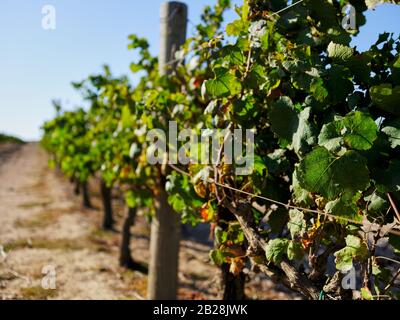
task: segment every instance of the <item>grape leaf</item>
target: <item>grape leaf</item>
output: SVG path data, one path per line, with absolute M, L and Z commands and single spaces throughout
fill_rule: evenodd
M 368 248 L 365 242 L 361 239 L 357 237 L 349 234 L 346 238 L 346 247 L 334 253 L 336 266 L 337 269 L 343 271 L 349 271 L 353 266 L 353 261 L 361 261 L 368 257 L 368 252 L 369 254 Z
M 344 136 L 344 140 L 349 147 L 353 149 L 360 150 L 367 150 L 371 148 L 373 144 L 377 137 L 377 126 L 372 118 L 362 113 L 357 111 L 349 114 L 344 118 L 343 123 L 346 130 Z
M 299 124 L 299 119 L 298 115 L 293 106 L 291 99 L 285 96 L 279 99 L 275 104 L 273 104 L 269 114 L 269 119 L 270 117 L 272 131 L 285 140 L 292 141 L 293 134 L 296 132 Z
M 382 169 L 378 169 L 376 175 L 376 181 L 378 186 L 377 187 L 383 192 L 393 192 L 400 191 L 400 161 L 398 160 L 393 160 L 391 161 L 390 161 L 388 169 L 384 170 Z
M 216 250 L 211 250 L 209 255 L 210 257 L 210 259 L 215 265 L 220 266 L 224 263 L 226 262 L 226 258 L 224 254 L 221 250 L 215 249 Z
M 390 234 L 389 237 L 389 243 L 394 249 L 396 253 L 400 253 L 400 236 L 392 234 Z
M 370 89 L 370 93 L 373 104 L 379 108 L 387 112 L 395 115 L 400 117 L 400 103 L 399 105 L 400 97 L 400 86 L 396 86 L 394 87 L 390 84 L 380 84 L 382 85 L 371 87 Z
M 343 143 L 345 143 L 351 148 L 357 150 L 367 150 L 371 148 L 377 137 L 377 126 L 372 118 L 360 112 L 356 111 L 357 112 L 352 112 L 345 117 L 325 125 L 323 127 L 318 138 L 318 144 L 325 147 L 329 150 L 334 152 L 339 150 Z
M 296 209 L 294 209 L 289 211 L 289 219 L 288 226 L 292 239 L 295 239 L 295 237 L 301 235 L 301 233 L 305 231 L 306 227 L 306 223 L 304 219 L 304 214 L 300 211 Z
M 385 3 L 391 3 L 395 4 L 398 2 L 395 0 L 365 0 L 366 6 L 367 4 L 368 9 L 375 9 L 376 6 Z
M 335 42 L 330 42 L 327 49 L 328 53 L 328 56 L 334 60 L 335 61 L 344 62 L 349 60 L 353 55 L 353 51 L 350 47 L 339 44 L 333 43 Z
M 308 150 L 310 145 L 314 144 L 316 140 L 315 133 L 314 135 L 315 130 L 308 120 L 310 119 L 311 108 L 306 108 L 299 113 L 295 109 L 290 98 L 288 97 L 281 97 L 272 107 L 269 115 L 271 122 L 272 131 L 282 138 L 289 142 L 296 153 L 303 154 Z
M 347 151 L 342 157 L 334 157 L 325 147 L 317 147 L 302 160 L 298 168 L 298 178 L 301 187 L 311 192 L 315 192 L 320 194 L 328 200 L 332 200 L 341 194 L 345 195 L 349 198 L 353 197 L 356 192 L 365 190 L 369 185 L 369 172 L 366 166 L 366 160 L 355 151 Z
M 388 208 L 388 203 L 385 196 L 380 195 L 378 192 L 374 192 L 373 194 L 369 196 L 364 199 L 368 204 L 368 215 L 372 217 L 373 218 L 375 218 L 381 215 L 384 215 Z
M 361 295 L 363 300 L 374 300 L 373 297 L 372 293 L 371 292 L 367 287 L 362 287 L 360 291 L 361 291 Z
M 293 148 L 296 153 L 301 155 L 308 151 L 311 145 L 315 144 L 316 140 L 315 131 L 314 127 L 310 124 L 309 120 L 312 108 L 308 107 L 302 110 L 298 116 L 298 126 L 295 133 L 293 135 L 292 140 L 292 144 Z
M 344 127 L 343 126 L 343 121 L 334 121 L 327 124 L 323 125 L 320 134 L 318 138 L 318 143 L 319 145 L 324 147 L 330 151 L 335 152 L 339 151 L 341 147 L 343 142 L 343 138 L 340 134 Z
M 281 261 L 284 256 L 286 252 L 288 247 L 289 241 L 290 240 L 282 238 L 278 238 L 269 241 L 266 248 L 266 256 L 267 260 L 277 264 Z
M 298 242 L 293 241 L 289 241 L 288 245 L 287 246 L 287 255 L 289 260 L 298 260 L 302 259 L 303 255 L 304 255 L 304 251 L 301 244 Z
M 382 133 L 383 132 L 387 135 L 390 142 L 392 148 L 397 148 L 395 147 L 400 146 L 400 118 L 387 122 L 385 125 L 382 129 Z
M 219 98 L 237 94 L 241 91 L 242 86 L 238 79 L 225 68 L 219 68 L 214 70 L 215 74 L 215 78 L 205 82 L 206 93 L 213 97 Z
M 353 201 L 342 198 L 341 198 L 334 200 L 327 203 L 325 207 L 326 211 L 336 216 L 340 217 L 344 217 L 355 221 L 362 222 L 363 220 L 363 216 L 359 214 L 358 213 L 358 209 L 357 204 Z

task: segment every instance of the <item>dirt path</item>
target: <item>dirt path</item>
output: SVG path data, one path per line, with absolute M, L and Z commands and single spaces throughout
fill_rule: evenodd
M 0 242 L 9 256 L 0 271 L 0 298 L 6 299 L 27 298 L 35 299 L 49 297 L 63 299 L 117 299 L 130 298 L 123 278 L 113 257 L 112 248 L 105 250 L 101 243 L 95 243 L 92 221 L 93 212 L 83 212 L 72 196 L 66 182 L 47 168 L 47 156 L 36 144 L 27 144 L 10 156 L 0 167 Z M 43 276 L 41 271 L 47 266 L 56 270 L 56 290 L 44 290 L 41 285 Z
M 119 232 L 105 232 L 98 230 L 102 214 L 99 209 L 83 210 L 80 205 L 80 199 L 73 195 L 73 188 L 63 176 L 47 168 L 47 154 L 36 144 L 30 143 L 20 147 L 0 145 L 0 246 L 0 299 L 140 299 L 146 296 L 147 275 L 122 269 L 118 265 L 118 254 Z M 217 298 L 218 292 L 217 278 L 218 270 L 209 264 L 208 258 L 209 246 L 190 240 L 183 240 L 181 245 L 180 270 L 179 276 L 180 282 L 179 298 L 184 299 L 192 299 Z M 137 260 L 145 264 L 148 260 L 149 232 L 145 218 L 140 217 L 133 230 L 133 253 Z M 262 277 L 254 278 L 247 287 L 248 297 L 262 299 L 282 299 L 291 297 L 277 289 L 267 280 Z M 42 283 L 44 275 L 41 271 L 56 270 L 56 290 L 43 289 Z M 100 202 L 96 185 L 92 183 L 91 194 L 95 206 L 100 209 Z M 119 201 L 115 201 L 115 209 L 118 219 L 117 231 L 120 227 L 123 208 Z M 49 273 L 44 279 L 53 279 Z

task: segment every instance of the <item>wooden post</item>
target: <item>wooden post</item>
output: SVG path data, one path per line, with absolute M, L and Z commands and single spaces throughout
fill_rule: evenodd
M 177 298 L 179 249 L 180 239 L 180 217 L 170 206 L 167 200 L 168 196 L 165 190 L 165 177 L 161 177 L 160 182 L 160 192 L 156 199 L 156 214 L 152 221 L 151 230 L 149 275 L 148 290 L 148 298 L 151 300 L 172 300 Z M 159 60 L 159 71 L 161 75 L 167 75 L 174 71 L 176 64 L 170 62 L 175 60 L 175 53 L 185 41 L 186 36 L 187 14 L 188 10 L 185 4 L 178 2 L 166 2 L 161 7 L 161 40 Z
M 175 54 L 184 43 L 186 39 L 186 31 L 188 10 L 186 4 L 174 1 L 162 3 L 160 16 L 161 28 L 160 33 L 161 39 L 160 43 L 159 66 L 159 71 L 162 76 L 173 72 L 176 65 L 176 63 L 170 63 L 175 60 Z

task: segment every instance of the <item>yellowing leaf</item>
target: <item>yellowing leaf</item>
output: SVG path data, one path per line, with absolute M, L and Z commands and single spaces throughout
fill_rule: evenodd
M 242 258 L 238 257 L 236 257 L 232 259 L 231 258 L 230 267 L 229 271 L 236 276 L 242 271 L 245 266 L 244 262 L 243 262 Z

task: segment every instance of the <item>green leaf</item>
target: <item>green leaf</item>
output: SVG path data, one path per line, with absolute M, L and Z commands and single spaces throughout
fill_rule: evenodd
M 250 9 L 249 4 L 247 0 L 242 1 L 244 2 L 242 8 L 242 20 L 245 22 L 249 21 L 248 20 L 249 11 Z
M 306 227 L 306 222 L 304 219 L 304 214 L 300 211 L 296 209 L 294 209 L 289 211 L 289 219 L 288 226 L 292 239 L 294 239 L 298 236 L 302 236 L 300 235 L 305 231 Z
M 371 292 L 368 288 L 363 287 L 362 289 L 361 287 L 361 296 L 363 300 L 373 300 L 373 296 Z
M 371 68 L 370 64 L 372 57 L 365 53 L 363 54 L 358 54 L 354 56 L 353 57 L 347 64 L 354 75 L 355 79 L 359 80 L 357 82 L 361 81 L 365 83 L 369 83 L 371 80 L 370 74 Z
M 263 177 L 265 177 L 267 174 L 267 167 L 265 162 L 263 158 L 258 155 L 254 155 L 254 172 Z
M 358 191 L 364 191 L 369 185 L 369 172 L 366 166 L 366 160 L 355 151 L 347 151 L 342 157 L 334 157 L 325 147 L 317 147 L 302 160 L 298 168 L 298 178 L 301 187 L 311 192 L 315 192 L 321 195 L 328 200 L 332 200 L 341 194 L 345 195 L 349 198 L 353 197 Z
M 293 189 L 293 199 L 295 203 L 301 206 L 310 206 L 314 204 L 314 202 L 311 196 L 310 192 L 301 187 L 297 177 L 298 173 L 297 169 L 293 173 L 292 185 Z
M 349 271 L 353 266 L 353 249 L 348 247 L 346 247 L 338 251 L 334 254 L 336 259 L 335 260 L 337 269 L 343 271 Z
M 214 231 L 215 241 L 216 239 L 216 245 L 218 246 L 225 243 L 227 241 L 228 233 L 228 232 L 223 230 L 222 228 L 217 226 Z
M 382 85 L 371 87 L 370 89 L 370 93 L 373 104 L 379 108 L 387 112 L 395 115 L 400 117 L 400 103 L 399 105 L 400 97 L 400 86 L 396 86 L 394 87 L 390 84 L 380 84 Z
M 122 113 L 121 118 L 123 129 L 128 128 L 132 126 L 132 116 L 130 110 L 128 106 L 124 106 L 122 109 Z
M 341 135 L 341 131 L 342 131 L 344 127 L 343 125 L 343 121 L 334 121 L 327 124 L 323 125 L 320 134 L 318 138 L 318 143 L 319 145 L 324 147 L 328 150 L 334 152 L 335 152 L 339 151 L 341 147 L 343 142 L 343 138 Z
M 185 203 L 184 199 L 182 198 L 180 194 L 173 194 L 168 197 L 168 202 L 173 208 L 177 213 L 181 213 L 186 206 Z
M 309 122 L 311 110 L 309 107 L 298 113 L 295 109 L 290 98 L 285 96 L 279 99 L 272 107 L 270 111 L 269 116 L 271 123 L 271 127 L 272 131 L 282 138 L 289 142 L 291 146 L 297 154 L 302 154 L 309 150 L 309 146 L 315 143 L 316 140 L 314 127 Z
M 272 262 L 276 264 L 279 264 L 286 253 L 289 242 L 289 240 L 287 239 L 282 238 L 278 238 L 269 241 L 266 248 L 266 256 L 267 260 Z
M 336 269 L 343 271 L 349 271 L 353 266 L 353 261 L 357 261 L 360 262 L 367 258 L 369 253 L 368 248 L 366 244 L 363 240 L 358 237 L 349 234 L 346 238 L 346 247 L 334 253 L 336 265 Z
M 398 160 L 394 160 L 390 161 L 388 169 L 384 170 L 377 170 L 376 177 L 376 182 L 378 186 L 377 187 L 383 192 L 395 192 L 400 191 L 400 161 Z
M 279 99 L 276 103 L 272 105 L 269 115 L 271 126 L 272 131 L 285 140 L 292 141 L 293 134 L 297 131 L 298 126 L 299 122 L 299 118 L 297 113 L 294 109 L 291 99 L 285 96 Z
M 353 149 L 360 150 L 367 150 L 371 148 L 373 144 L 377 137 L 377 126 L 373 119 L 366 115 L 360 112 L 352 112 L 345 117 L 343 121 L 344 125 L 346 131 L 344 135 L 344 140 L 349 147 Z
M 362 222 L 363 220 L 363 216 L 358 213 L 358 207 L 355 201 L 351 199 L 348 200 L 343 198 L 339 198 L 339 199 L 334 200 L 327 203 L 325 207 L 326 211 L 336 216 L 340 217 L 344 217 L 358 222 Z M 355 199 L 359 199 L 359 195 L 356 195 Z M 347 220 L 343 220 L 344 223 Z
M 310 90 L 310 91 L 316 99 L 317 101 L 322 102 L 327 98 L 328 94 L 328 90 L 325 88 L 323 80 L 320 78 L 315 78 L 311 81 Z
M 134 193 L 132 192 L 134 191 L 128 191 L 125 195 L 125 201 L 127 206 L 131 208 L 135 208 L 137 204 L 137 201 Z
M 221 51 L 222 56 L 230 61 L 230 63 L 236 66 L 240 66 L 246 62 L 246 59 L 241 49 L 236 46 L 232 45 L 226 45 Z
M 327 49 L 328 52 L 328 56 L 334 60 L 335 61 L 341 62 L 345 62 L 349 60 L 353 55 L 353 49 L 347 46 L 330 42 Z
M 143 68 L 140 64 L 132 63 L 131 62 L 130 67 L 131 71 L 134 73 L 136 73 L 142 70 Z
M 389 243 L 394 249 L 397 254 L 400 254 L 400 236 L 392 234 L 390 234 L 389 237 Z
M 282 149 L 275 149 L 273 152 L 269 153 L 265 159 L 268 170 L 271 174 L 277 175 L 281 173 L 286 171 L 289 167 L 289 162 L 285 155 L 286 150 Z
M 362 251 L 357 251 L 357 255 L 358 254 L 363 257 L 367 255 L 368 255 L 368 250 L 366 245 L 363 241 L 363 240 L 358 237 L 352 235 L 348 235 L 346 238 L 346 245 L 349 247 L 351 247 L 357 250 L 361 250 Z
M 359 111 L 349 113 L 345 118 L 341 118 L 328 124 L 324 125 L 320 133 L 318 140 L 319 145 L 326 147 L 329 150 L 335 152 L 339 151 L 344 141 L 350 148 L 357 150 L 367 150 L 371 148 L 377 137 L 377 126 L 373 119 Z
M 267 216 L 266 222 L 267 222 L 271 229 L 271 233 L 278 234 L 285 227 L 288 221 L 288 214 L 287 210 L 281 208 L 277 208 L 279 209 L 270 212 Z
M 394 62 L 392 67 L 391 70 L 393 80 L 396 85 L 400 85 L 400 57 L 398 54 L 398 57 L 396 61 Z
M 364 198 L 364 199 L 368 204 L 368 215 L 372 217 L 373 218 L 375 218 L 379 216 L 384 216 L 388 208 L 388 203 L 385 195 L 385 198 L 375 191 L 373 194 L 369 196 Z
M 300 243 L 299 242 L 289 241 L 287 248 L 287 255 L 289 260 L 298 260 L 302 259 L 304 255 L 304 251 Z
M 206 91 L 210 96 L 218 98 L 233 95 L 240 93 L 242 87 L 240 82 L 234 75 L 230 73 L 228 69 L 220 68 L 214 70 L 215 74 L 215 78 L 211 80 L 205 82 Z
M 254 65 L 249 74 L 247 78 L 247 80 L 249 87 L 255 89 L 259 89 L 260 87 L 265 88 L 269 91 L 269 83 L 267 83 L 269 79 L 269 77 L 267 78 L 265 74 L 264 69 L 261 65 L 257 64 L 255 65 Z
M 380 4 L 387 3 L 397 4 L 398 3 L 397 0 L 365 0 L 366 6 L 367 4 L 368 9 L 375 9 L 376 6 Z
M 368 9 L 375 9 L 376 6 L 380 3 L 381 3 L 381 0 L 365 0 L 366 6 L 367 4 Z
M 297 129 L 293 135 L 292 142 L 292 146 L 294 150 L 297 154 L 302 155 L 310 149 L 310 146 L 316 143 L 315 129 L 310 123 L 309 121 L 311 113 L 311 109 L 312 108 L 308 107 L 302 110 L 298 116 L 299 119 Z
M 215 265 L 220 266 L 227 261 L 226 260 L 224 253 L 220 250 L 216 249 L 217 250 L 211 250 L 210 253 L 210 259 Z
M 241 32 L 246 31 L 246 23 L 245 23 L 240 19 L 238 19 L 234 21 L 228 24 L 227 23 L 226 32 L 228 36 L 239 36 Z
M 392 120 L 387 123 L 384 124 L 386 125 L 382 128 L 382 132 L 383 132 L 387 135 L 393 149 L 399 146 L 400 146 L 400 117 L 396 119 Z
M 326 86 L 330 94 L 329 96 L 334 104 L 338 104 L 342 103 L 347 97 L 350 94 L 354 91 L 354 85 L 351 80 L 353 76 L 348 69 L 340 65 L 334 65 L 325 72 L 327 77 L 326 81 Z

